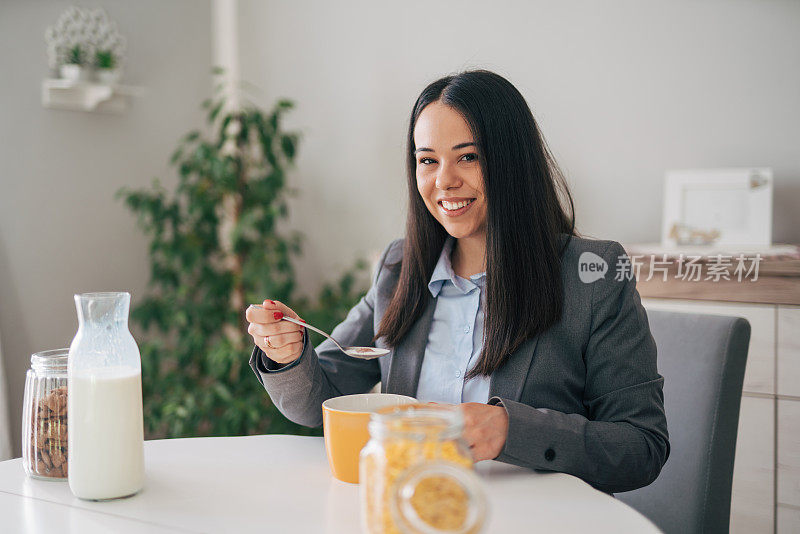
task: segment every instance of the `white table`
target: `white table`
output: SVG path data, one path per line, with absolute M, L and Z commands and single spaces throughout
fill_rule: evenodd
M 143 491 L 130 498 L 105 502 L 82 501 L 72 495 L 66 482 L 43 481 L 27 478 L 19 459 L 0 462 L 0 528 L 3 532 L 26 533 L 52 532 L 90 534 L 96 532 L 138 533 L 187 532 L 273 532 L 356 533 L 360 531 L 358 486 L 337 481 L 330 475 L 322 438 L 278 435 L 263 436 L 161 440 L 145 442 L 146 484 Z M 533 532 L 654 533 L 659 531 L 649 521 L 633 509 L 572 476 L 556 473 L 540 473 L 492 461 L 477 464 L 477 471 L 484 481 L 489 500 L 490 518 L 486 532 L 517 533 Z

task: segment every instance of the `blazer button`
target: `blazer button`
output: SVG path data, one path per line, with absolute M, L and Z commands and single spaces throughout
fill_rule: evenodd
M 545 452 L 544 456 L 547 462 L 548 461 L 549 462 L 554 460 L 555 456 L 555 452 L 552 448 L 548 448 Z

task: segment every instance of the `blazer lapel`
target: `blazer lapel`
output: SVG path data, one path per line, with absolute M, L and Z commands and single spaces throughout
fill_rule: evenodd
M 426 289 L 427 302 L 425 310 L 409 331 L 402 342 L 393 351 L 385 392 L 415 397 L 422 363 L 432 322 L 436 301 Z
M 523 389 L 539 339 L 539 334 L 532 339 L 524 342 L 517 350 L 512 353 L 504 364 L 491 375 L 489 397 L 496 397 L 520 402 Z

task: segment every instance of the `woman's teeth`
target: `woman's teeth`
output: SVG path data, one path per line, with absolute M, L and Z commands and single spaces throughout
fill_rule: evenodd
M 474 201 L 474 199 L 467 200 L 458 202 L 441 201 L 441 203 L 444 208 L 450 211 L 456 210 L 466 206 Z

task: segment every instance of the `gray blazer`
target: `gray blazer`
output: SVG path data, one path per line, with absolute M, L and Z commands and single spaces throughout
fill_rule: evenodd
M 497 460 L 517 465 L 572 474 L 607 492 L 623 492 L 644 486 L 656 479 L 670 452 L 663 400 L 663 377 L 657 373 L 656 346 L 633 279 L 615 280 L 617 258 L 626 254 L 618 242 L 571 237 L 562 259 L 564 303 L 562 319 L 547 331 L 523 343 L 490 378 L 490 404 L 502 405 L 510 416 L 506 445 Z M 436 300 L 428 293 L 428 307 L 403 340 L 388 356 L 368 361 L 347 357 L 327 339 L 315 349 L 307 342 L 300 359 L 282 368 L 255 347 L 249 364 L 279 410 L 292 421 L 309 427 L 322 425 L 321 403 L 328 398 L 370 391 L 380 380 L 382 392 L 415 396 Z M 332 334 L 345 345 L 370 346 L 397 284 L 404 240 L 392 242 L 382 256 L 373 285 Z M 590 283 L 580 281 L 578 260 L 585 251 L 601 256 L 608 265 L 605 277 Z M 389 348 L 379 338 L 374 346 Z

